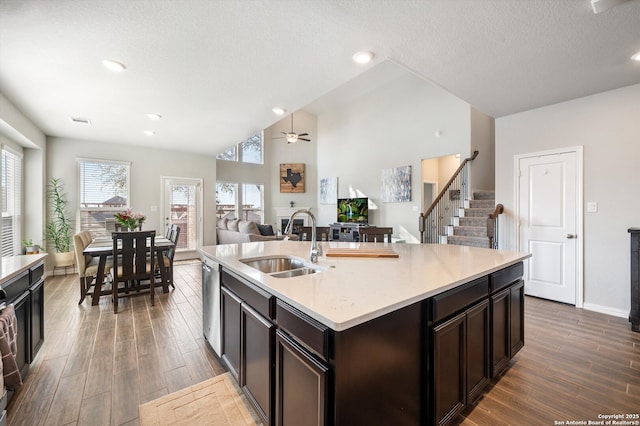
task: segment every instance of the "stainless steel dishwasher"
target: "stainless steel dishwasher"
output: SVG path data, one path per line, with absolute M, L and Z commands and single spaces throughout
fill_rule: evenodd
M 220 287 L 219 264 L 206 256 L 202 256 L 202 289 L 203 311 L 203 333 L 205 338 L 216 354 L 220 357 L 221 351 L 221 336 L 220 331 L 221 323 L 220 300 Z

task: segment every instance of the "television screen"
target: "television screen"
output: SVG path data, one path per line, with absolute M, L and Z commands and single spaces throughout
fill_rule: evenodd
M 337 206 L 337 222 L 346 223 L 353 223 L 368 224 L 368 198 L 347 198 L 345 199 L 338 199 Z

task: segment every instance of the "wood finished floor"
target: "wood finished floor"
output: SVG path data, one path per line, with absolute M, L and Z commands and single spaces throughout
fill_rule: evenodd
M 150 306 L 148 296 L 123 299 L 120 313 L 114 316 L 111 301 L 105 297 L 98 306 L 91 307 L 89 300 L 78 306 L 78 275 L 49 277 L 45 283 L 45 342 L 21 388 L 15 395 L 8 408 L 8 425 L 138 425 L 138 405 L 225 372 L 203 341 L 201 323 L 201 271 L 199 263 L 175 265 L 176 289 L 167 294 L 158 293 L 155 307 Z M 626 320 L 534 298 L 526 298 L 525 345 L 501 380 L 481 399 L 474 409 L 465 411 L 459 420 L 462 425 L 554 425 L 554 421 L 598 420 L 598 414 L 634 414 L 640 412 L 640 333 L 631 332 Z

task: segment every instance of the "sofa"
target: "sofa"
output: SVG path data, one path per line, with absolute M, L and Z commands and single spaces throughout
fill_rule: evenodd
M 218 219 L 216 228 L 217 238 L 217 244 L 231 244 L 260 241 L 271 241 L 279 239 L 275 234 L 271 225 L 263 225 L 255 222 L 235 219 L 230 220 L 226 218 Z M 298 239 L 295 235 L 289 239 Z

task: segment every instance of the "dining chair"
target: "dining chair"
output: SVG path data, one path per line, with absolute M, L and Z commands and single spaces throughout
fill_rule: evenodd
M 365 227 L 359 228 L 360 242 L 391 242 L 391 239 L 393 231 L 393 227 L 375 227 Z
M 78 266 L 80 289 L 80 304 L 84 301 L 87 295 L 95 294 L 99 294 L 101 290 L 101 285 L 99 286 L 94 281 L 96 278 L 99 265 L 99 258 L 83 254 L 84 249 L 91 243 L 92 239 L 91 235 L 89 231 L 84 230 L 75 234 L 73 238 L 76 263 Z M 106 271 L 112 267 L 112 261 L 108 259 L 105 267 Z M 93 293 L 90 289 L 94 287 Z
M 318 226 L 320 227 L 316 227 L 316 241 L 328 241 L 330 232 L 330 227 Z M 312 234 L 312 227 L 301 226 L 299 233 L 299 240 L 305 240 L 310 241 Z
M 170 227 L 167 238 L 175 245 L 165 252 L 163 257 L 164 265 L 165 269 L 167 273 L 167 284 L 175 289 L 173 277 L 173 270 L 174 256 L 180 233 L 180 227 L 173 223 Z
M 111 270 L 112 282 L 112 292 L 114 307 L 114 313 L 118 313 L 118 298 L 140 294 L 141 290 L 148 288 L 150 292 L 151 306 L 155 305 L 155 284 L 156 280 L 154 263 L 155 241 L 155 231 L 129 231 L 125 232 L 116 232 L 112 233 L 113 247 L 114 258 Z M 143 284 L 147 280 L 149 284 Z M 151 252 L 151 256 L 146 255 Z

